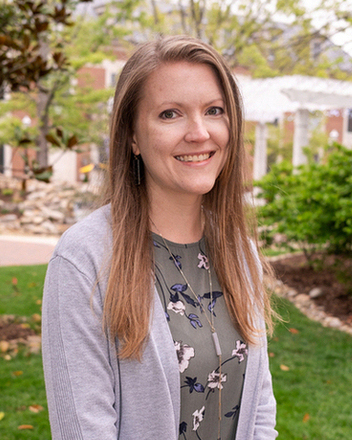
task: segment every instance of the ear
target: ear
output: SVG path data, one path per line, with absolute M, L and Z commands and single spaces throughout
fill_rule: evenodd
M 133 134 L 132 141 L 132 150 L 134 154 L 134 155 L 138 156 L 140 153 L 140 151 L 138 147 L 136 138 L 135 134 Z

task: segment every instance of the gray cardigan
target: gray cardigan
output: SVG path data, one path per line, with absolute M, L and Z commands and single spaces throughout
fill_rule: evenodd
M 154 294 L 154 308 L 149 337 L 143 356 L 142 362 L 117 359 L 115 343 L 105 337 L 102 331 L 101 318 L 107 277 L 101 271 L 107 258 L 111 235 L 109 223 L 110 208 L 106 205 L 72 227 L 61 237 L 49 264 L 45 283 L 43 303 L 43 361 L 50 420 L 53 440 L 178 440 L 180 397 L 180 380 L 176 353 L 171 335 L 158 294 Z M 265 337 L 259 347 L 250 347 L 237 432 L 236 440 L 273 440 L 278 435 L 274 428 L 276 407 L 268 364 L 266 341 Z M 97 278 L 101 281 L 96 285 Z

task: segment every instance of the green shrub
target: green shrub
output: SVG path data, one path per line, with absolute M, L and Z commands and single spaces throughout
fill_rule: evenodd
M 308 259 L 319 248 L 323 248 L 332 253 L 352 253 L 352 151 L 336 143 L 327 149 L 319 164 L 312 161 L 294 171 L 292 165 L 285 162 L 273 166 L 270 172 L 255 184 L 259 189 L 258 198 L 264 199 L 266 205 L 259 207 L 259 217 L 266 229 L 269 240 L 277 233 L 284 234 L 288 243 L 292 243 L 304 251 Z

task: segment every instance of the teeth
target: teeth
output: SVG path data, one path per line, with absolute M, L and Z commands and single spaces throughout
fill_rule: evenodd
M 210 157 L 210 153 L 208 153 L 206 154 L 196 155 L 192 155 L 176 156 L 176 159 L 180 161 L 187 162 L 197 162 L 206 160 Z

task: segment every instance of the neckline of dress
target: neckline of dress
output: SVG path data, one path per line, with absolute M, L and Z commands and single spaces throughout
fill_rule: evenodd
M 205 238 L 204 235 L 201 239 L 195 242 L 187 243 L 177 243 L 164 238 L 168 245 L 174 247 L 172 248 L 190 249 L 188 248 L 198 247 L 199 245 L 204 243 Z M 158 234 L 154 232 L 150 232 L 152 233 L 152 239 L 158 243 L 159 244 L 163 245 L 163 237 L 162 237 Z

